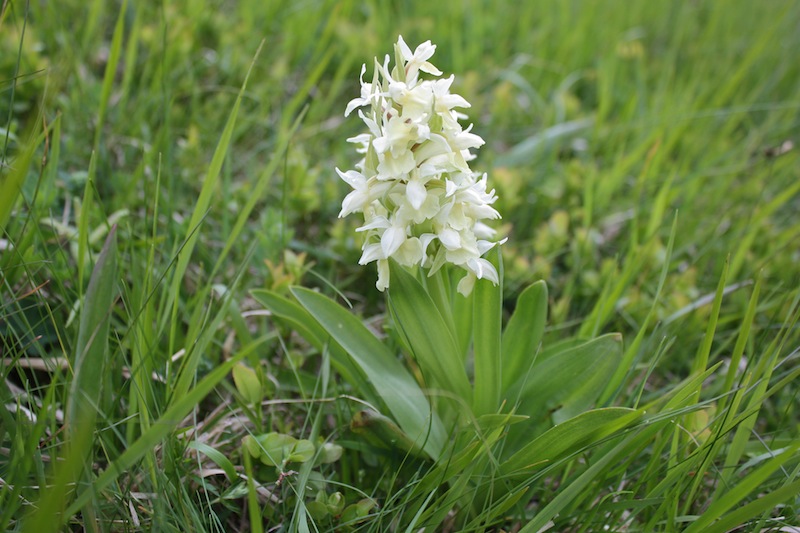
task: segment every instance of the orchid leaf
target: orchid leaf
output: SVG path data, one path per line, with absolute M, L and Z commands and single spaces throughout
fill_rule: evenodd
M 418 457 L 423 456 L 422 450 L 418 444 L 410 439 L 392 420 L 372 410 L 364 410 L 355 413 L 351 421 L 350 428 L 354 433 L 362 435 L 370 442 L 380 446 L 397 449 Z
M 492 256 L 501 281 L 496 285 L 486 280 L 478 280 L 474 288 L 473 310 L 474 389 L 475 387 L 474 410 L 476 415 L 494 413 L 499 407 L 502 381 L 501 370 L 502 361 L 501 356 L 502 302 L 503 302 L 502 285 L 503 269 L 499 249 Z
M 389 290 L 389 302 L 396 322 L 396 326 L 404 337 L 424 373 L 430 372 L 426 379 L 433 378 L 435 383 L 467 401 L 472 397 L 471 389 L 459 350 L 444 319 L 437 309 L 433 301 L 424 288 L 414 277 L 394 262 L 390 262 L 392 284 Z
M 436 459 L 442 451 L 447 435 L 438 416 L 433 410 L 425 395 L 413 377 L 396 356 L 355 317 L 348 311 L 327 297 L 311 290 L 300 287 L 295 287 L 290 290 L 300 303 L 338 344 L 349 354 L 355 364 L 361 369 L 400 427 L 413 442 L 421 443 L 422 447 L 431 458 Z
M 298 333 L 316 349 L 321 352 L 327 349 L 331 356 L 331 363 L 339 374 L 359 391 L 365 401 L 374 404 L 379 400 L 372 390 L 371 386 L 362 373 L 339 344 L 335 342 L 325 343 L 329 336 L 326 332 L 303 307 L 279 294 L 267 290 L 259 289 L 250 291 L 254 298 L 268 309 L 275 317 L 284 322 Z
M 633 423 L 641 417 L 642 411 L 625 408 L 604 408 L 585 412 L 550 429 L 523 447 L 501 465 L 501 471 L 506 475 L 529 472 L 531 467 L 537 465 L 544 465 L 577 452 L 589 445 L 595 443 Z
M 546 321 L 548 291 L 544 281 L 538 281 L 525 289 L 518 298 L 516 308 L 509 321 L 503 333 L 502 340 L 502 373 L 504 389 L 510 387 L 522 375 L 528 371 L 533 362 L 542 338 Z
M 507 398 L 517 405 L 516 413 L 531 416 L 534 422 L 539 421 L 552 413 L 554 423 L 561 423 L 589 409 L 603 390 L 603 385 L 614 371 L 622 355 L 622 340 L 619 334 L 609 334 L 554 354 L 535 363 L 530 374 L 521 379 L 511 390 Z

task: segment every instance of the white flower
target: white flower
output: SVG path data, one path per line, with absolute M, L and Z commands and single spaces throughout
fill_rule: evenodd
M 378 96 L 374 89 L 374 84 L 366 84 L 362 78 L 366 71 L 366 65 L 362 64 L 360 76 L 361 88 L 361 96 L 350 101 L 346 107 L 345 116 L 348 116 L 354 109 L 371 104 L 374 98 Z
M 432 115 L 435 104 L 435 92 L 430 90 L 429 82 L 424 82 L 416 87 L 410 88 L 406 83 L 397 81 L 389 84 L 388 91 L 388 95 L 392 101 L 402 107 L 403 117 L 416 121 L 421 121 L 426 119 Z
M 418 125 L 411 120 L 402 118 L 396 114 L 384 121 L 383 134 L 373 140 L 373 145 L 378 153 L 382 154 L 390 150 L 393 157 L 399 157 L 405 153 L 410 147 L 427 138 L 430 131 L 426 124 Z
M 482 256 L 499 243 L 492 241 L 496 232 L 483 221 L 501 218 L 492 205 L 497 199 L 494 190 L 487 191 L 487 175 L 474 173 L 467 163 L 475 158 L 471 151 L 483 145 L 485 140 L 472 132 L 472 125 L 464 129 L 459 121 L 467 118 L 455 109 L 467 109 L 471 105 L 461 96 L 449 92 L 455 78 L 420 80 L 420 72 L 439 77 L 443 73 L 429 62 L 437 47 L 427 40 L 413 51 L 399 36 L 394 55 L 403 61 L 390 71 L 388 54 L 382 64 L 375 60 L 373 82 L 364 83 L 365 65 L 360 73 L 361 93 L 346 106 L 346 116 L 356 109 L 369 106 L 369 110 L 359 110 L 358 115 L 367 126 L 368 132 L 349 139 L 363 156 L 354 170 L 336 172 L 353 189 L 343 200 L 340 216 L 361 212 L 365 222 L 357 231 L 365 236 L 359 264 L 377 263 L 378 275 L 377 288 L 382 291 L 390 286 L 389 260 L 393 259 L 405 267 L 422 267 L 431 275 L 448 263 L 463 269 L 465 274 L 458 284 L 458 292 L 468 296 L 479 278 L 499 283 L 497 269 Z
M 426 41 L 418 46 L 412 54 L 412 52 L 401 36 L 399 36 L 397 44 L 406 63 L 404 66 L 407 83 L 412 85 L 416 82 L 419 70 L 438 77 L 442 72 L 426 60 L 433 56 L 437 47 L 431 44 L 430 40 Z
M 412 152 L 408 150 L 400 152 L 397 156 L 390 151 L 378 155 L 380 163 L 377 168 L 378 175 L 378 179 L 385 180 L 389 180 L 401 178 L 409 173 L 417 166 Z
M 407 238 L 407 229 L 405 224 L 403 224 L 404 221 L 396 219 L 399 217 L 393 217 L 395 218 L 385 230 L 381 236 L 381 247 L 385 258 L 391 257 L 405 242 Z
M 337 167 L 336 171 L 342 179 L 350 185 L 354 190 L 346 196 L 342 204 L 342 208 L 339 214 L 340 218 L 354 212 L 358 212 L 363 210 L 364 206 L 370 202 L 369 197 L 369 190 L 366 178 L 361 174 L 353 170 L 342 173 Z

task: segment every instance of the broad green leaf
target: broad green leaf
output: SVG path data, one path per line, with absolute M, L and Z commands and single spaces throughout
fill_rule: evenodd
M 472 338 L 472 331 L 473 313 L 474 307 L 472 301 L 474 297 L 474 291 L 467 298 L 456 292 L 451 307 L 456 341 L 462 361 L 466 362 Z M 437 275 L 442 272 L 443 268 Z
M 506 475 L 521 474 L 527 473 L 532 466 L 543 465 L 578 452 L 584 448 L 607 437 L 637 421 L 642 415 L 641 411 L 625 408 L 604 408 L 585 412 L 553 427 L 525 446 L 501 464 L 501 472 Z
M 397 328 L 405 338 L 426 379 L 433 378 L 433 383 L 469 402 L 472 396 L 472 392 L 461 355 L 445 321 L 431 298 L 419 282 L 394 261 L 390 261 L 391 275 L 391 285 L 389 289 L 389 303 L 395 319 Z
M 544 281 L 538 281 L 525 289 L 520 295 L 517 301 L 516 307 L 503 333 L 502 340 L 502 366 L 503 390 L 507 389 L 530 369 L 542 339 L 547 317 L 548 295 L 547 287 Z
M 330 337 L 319 323 L 302 307 L 296 303 L 272 291 L 258 289 L 250 291 L 254 298 L 270 310 L 272 314 L 285 322 L 321 353 L 326 350 L 330 353 L 332 365 L 345 381 L 359 391 L 365 401 L 374 405 L 378 403 L 378 398 L 374 393 L 371 385 L 364 376 L 363 372 L 356 366 L 341 346 L 334 341 L 328 342 Z
M 544 344 L 535 358 L 533 365 L 540 364 L 550 358 L 559 355 L 564 352 L 579 347 L 592 339 L 588 338 L 572 337 L 567 338 Z M 519 379 L 524 378 L 527 374 L 523 374 L 516 377 Z
M 414 378 L 389 349 L 382 343 L 351 313 L 323 295 L 301 287 L 295 287 L 290 290 L 300 303 L 348 354 L 363 372 L 385 404 L 402 430 L 415 442 L 421 443 L 424 450 L 434 459 L 439 456 L 446 440 L 446 434 L 443 425 Z
M 306 439 L 300 439 L 289 451 L 287 458 L 288 462 L 304 463 L 312 459 L 315 453 L 316 449 L 312 442 Z
M 362 436 L 370 443 L 387 448 L 400 450 L 418 457 L 425 455 L 422 448 L 408 437 L 392 420 L 373 410 L 362 410 L 353 415 L 350 425 L 351 431 Z
M 255 405 L 260 403 L 263 398 L 263 390 L 258 377 L 255 371 L 242 363 L 233 367 L 232 374 L 235 386 L 241 395 L 245 398 L 248 403 Z
M 344 450 L 342 446 L 331 442 L 324 442 L 319 448 L 319 453 L 314 465 L 325 464 L 330 464 L 338 461 L 341 457 Z
M 616 368 L 622 355 L 622 340 L 619 334 L 609 334 L 551 356 L 541 361 L 537 361 L 529 375 L 509 392 L 507 399 L 515 405 L 517 414 L 528 415 L 535 421 L 540 420 L 552 411 L 554 423 L 560 423 L 589 409 L 601 392 L 607 380 Z
M 305 503 L 306 510 L 311 518 L 315 521 L 320 521 L 326 518 L 331 514 L 327 506 L 323 503 L 319 501 L 313 501 Z M 325 494 L 320 492 L 317 494 Z
M 501 332 L 502 328 L 503 274 L 499 248 L 491 256 L 498 272 L 500 283 L 496 286 L 487 280 L 477 280 L 473 292 L 473 342 L 474 364 L 474 396 L 473 410 L 476 415 L 494 413 L 499 409 L 502 382 Z
M 346 507 L 341 514 L 340 519 L 340 524 L 352 526 L 366 517 L 375 506 L 376 502 L 369 498 L 365 498 L 354 504 L 352 504 Z

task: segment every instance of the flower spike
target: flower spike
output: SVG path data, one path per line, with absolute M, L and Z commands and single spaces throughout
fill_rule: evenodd
M 400 35 L 395 46 L 396 65 L 390 71 L 388 54 L 381 64 L 376 57 L 373 79 L 369 84 L 364 81 L 365 64 L 360 71 L 361 95 L 350 101 L 345 111 L 346 117 L 359 108 L 358 115 L 367 126 L 368 132 L 347 140 L 361 146 L 357 151 L 365 156 L 356 166 L 357 170 L 335 171 L 353 190 L 343 201 L 340 217 L 355 213 L 363 213 L 365 223 L 357 230 L 365 235 L 360 265 L 377 261 L 379 277 L 376 287 L 383 292 L 390 284 L 388 262 L 390 258 L 407 267 L 420 266 L 431 275 L 446 263 L 458 266 L 466 272 L 458 285 L 458 291 L 466 296 L 470 293 L 477 279 L 486 279 L 495 284 L 499 282 L 496 268 L 482 256 L 499 243 L 491 240 L 496 232 L 483 221 L 501 218 L 492 205 L 497 199 L 494 189 L 487 191 L 487 175 L 471 171 L 468 164 L 475 156 L 469 151 L 483 146 L 484 140 L 472 132 L 472 124 L 464 130 L 459 121 L 464 115 L 454 109 L 468 109 L 471 105 L 461 96 L 449 92 L 455 76 L 442 79 L 421 80 L 420 72 L 437 77 L 443 73 L 429 62 L 437 48 L 427 40 L 412 51 Z

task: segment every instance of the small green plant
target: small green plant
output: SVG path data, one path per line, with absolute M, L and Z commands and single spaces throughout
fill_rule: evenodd
M 473 173 L 467 163 L 483 139 L 461 127 L 456 109 L 470 106 L 462 97 L 448 93 L 453 78 L 423 82 L 420 73 L 441 74 L 429 61 L 436 47 L 426 41 L 413 52 L 400 37 L 395 48 L 396 67 L 376 61 L 373 82 L 362 82 L 361 96 L 349 104 L 346 113 L 365 105 L 369 111 L 359 113 L 370 132 L 351 139 L 365 156 L 355 170 L 337 173 L 354 189 L 344 200 L 340 217 L 355 212 L 364 214 L 362 264 L 378 262 L 378 290 L 387 290 L 390 317 L 388 342 L 380 341 L 343 307 L 319 293 L 299 287 L 291 288 L 294 302 L 269 291 L 253 291 L 255 297 L 320 349 L 327 349 L 336 368 L 374 407 L 355 414 L 350 427 L 369 440 L 430 460 L 444 468 L 457 457 L 471 463 L 468 475 L 452 469 L 439 482 L 457 485 L 456 479 L 463 478 L 456 501 L 476 489 L 481 497 L 472 496 L 472 506 L 509 505 L 508 494 L 521 497 L 525 490 L 494 485 L 493 478 L 523 478 L 542 465 L 572 455 L 596 439 L 607 437 L 635 423 L 643 412 L 621 408 L 592 410 L 621 361 L 622 345 L 618 334 L 587 341 L 569 340 L 551 348 L 541 348 L 547 310 L 547 291 L 543 282 L 533 284 L 521 294 L 506 328 L 502 328 L 502 267 L 499 253 L 483 258 L 495 245 L 494 232 L 482 220 L 499 218 L 494 191 L 487 191 L 487 176 Z M 394 346 L 400 347 L 416 374 L 396 358 Z M 555 434 L 547 432 L 557 424 L 561 427 Z
M 388 315 L 381 341 L 346 308 L 318 292 L 297 286 L 290 288 L 292 300 L 272 291 L 254 290 L 253 295 L 279 319 L 292 327 L 322 353 L 329 354 L 332 365 L 372 408 L 354 413 L 350 428 L 368 442 L 433 464 L 404 495 L 409 510 L 400 522 L 408 527 L 438 528 L 453 518 L 448 509 L 457 508 L 464 529 L 492 526 L 520 501 L 533 484 L 554 476 L 564 477 L 566 484 L 552 502 L 541 510 L 523 531 L 537 531 L 574 501 L 586 497 L 587 487 L 603 478 L 603 471 L 668 428 L 671 419 L 681 416 L 697 445 L 690 458 L 708 448 L 714 427 L 709 420 L 709 409 L 697 402 L 703 381 L 713 374 L 701 349 L 691 378 L 645 404 L 617 408 L 611 404 L 627 381 L 627 368 L 639 338 L 627 352 L 618 333 L 592 338 L 573 336 L 552 344 L 543 342 L 548 304 L 547 286 L 539 281 L 521 291 L 514 311 L 503 328 L 503 265 L 490 229 L 482 220 L 499 218 L 486 177 L 472 172 L 467 163 L 483 140 L 458 122 L 463 116 L 453 109 L 470 106 L 462 97 L 448 93 L 453 78 L 423 82 L 421 72 L 436 76 L 442 73 L 428 61 L 436 49 L 429 41 L 412 51 L 400 37 L 395 47 L 395 66 L 375 60 L 373 81 L 361 83 L 361 95 L 348 104 L 346 115 L 356 109 L 370 131 L 350 139 L 364 156 L 353 171 L 336 171 L 353 189 L 343 201 L 340 217 L 356 212 L 364 215 L 361 265 L 377 262 L 379 290 L 386 291 Z M 579 467 L 575 460 L 588 454 L 593 458 L 591 468 Z M 321 514 L 327 502 L 319 500 L 315 506 Z M 675 433 L 676 445 L 686 440 Z
M 347 0 L 222 2 L 140 2 L 7 0 L 0 2 L 0 531 L 414 531 L 572 531 L 787 531 L 798 526 L 798 271 L 797 89 L 800 4 L 791 2 L 458 2 Z M 389 49 L 397 32 L 420 43 L 434 34 L 436 43 L 413 49 L 399 42 L 388 60 L 371 61 L 372 50 Z M 466 155 L 486 139 L 479 161 Z M 366 61 L 359 95 L 357 70 Z

